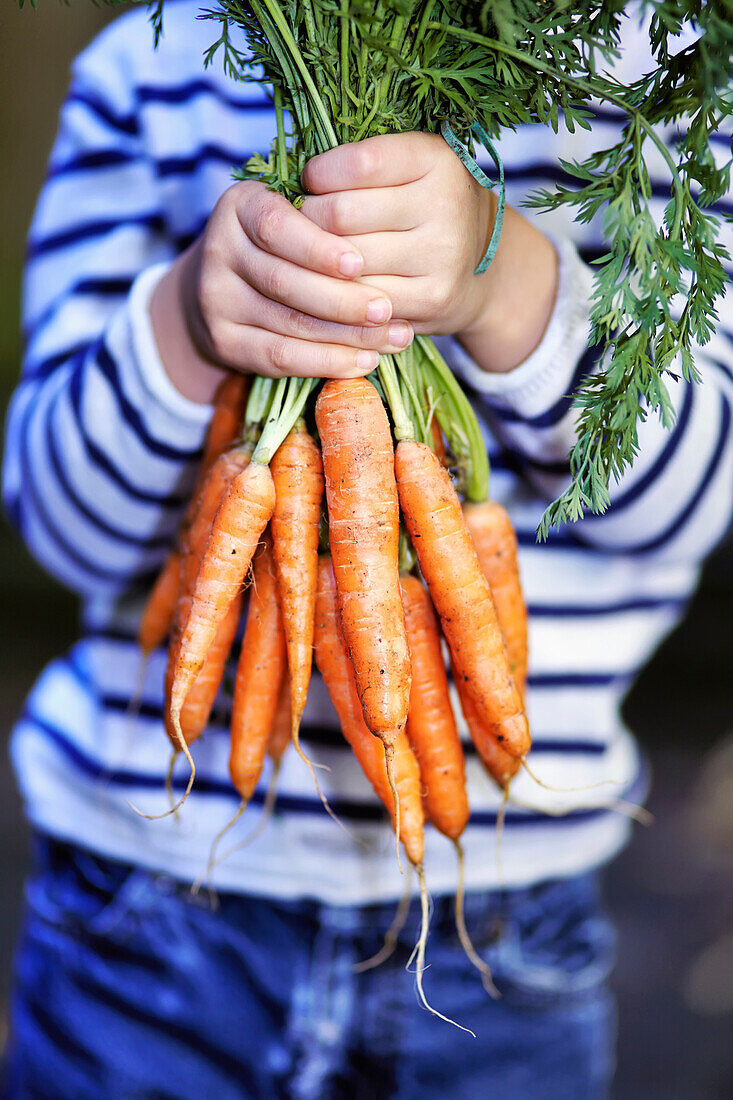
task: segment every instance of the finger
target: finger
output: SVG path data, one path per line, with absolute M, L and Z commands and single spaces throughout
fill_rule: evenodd
M 358 247 L 364 258 L 364 270 L 360 282 L 364 282 L 368 277 L 383 275 L 387 273 L 391 276 L 413 278 L 428 274 L 435 261 L 435 248 L 429 232 L 415 230 L 407 232 L 374 233 L 356 236 L 353 241 Z
M 359 142 L 342 145 L 314 157 L 307 163 L 301 178 L 306 190 L 313 194 L 367 188 L 393 186 L 414 181 L 425 175 L 435 162 L 439 145 L 446 145 L 438 135 L 410 132 L 412 133 L 379 135 Z
M 346 325 L 385 324 L 392 316 L 391 304 L 386 296 L 356 282 L 335 279 L 303 268 L 256 249 L 246 250 L 241 259 L 242 269 L 239 273 L 249 285 L 265 297 L 283 305 L 321 319 Z
M 356 377 L 366 375 L 376 368 L 378 357 L 376 352 L 337 344 L 317 343 L 278 334 L 253 326 L 231 326 L 234 330 L 229 337 L 232 363 L 239 363 L 239 369 L 271 377 L 295 376 L 302 377 Z
M 348 326 L 322 320 L 257 295 L 255 309 L 247 310 L 254 323 L 275 333 L 313 342 L 346 345 L 351 347 L 375 350 L 382 354 L 396 353 L 408 346 L 413 337 L 412 327 L 406 322 L 398 319 L 381 326 Z
M 327 194 L 306 196 L 300 211 L 309 219 L 329 233 L 350 237 L 356 235 L 384 231 L 407 231 L 419 224 L 416 212 L 417 188 L 409 184 L 401 187 L 362 189 L 332 192 Z
M 405 277 L 388 275 L 367 276 L 362 280 L 362 284 L 388 294 L 393 304 L 394 315 L 410 322 L 415 332 L 422 333 L 430 331 L 429 320 L 444 311 L 449 301 L 450 288 L 446 285 L 441 284 L 440 280 L 432 276 Z
M 258 249 L 290 261 L 304 268 L 334 277 L 352 278 L 361 273 L 364 264 L 358 250 L 331 232 L 326 231 L 293 207 L 284 197 L 268 190 L 264 186 L 244 184 L 241 188 L 234 188 L 237 218 L 248 238 Z

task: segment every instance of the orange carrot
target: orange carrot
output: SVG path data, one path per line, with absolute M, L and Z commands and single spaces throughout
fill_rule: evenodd
M 235 681 L 231 728 L 230 775 L 245 804 L 250 800 L 260 777 L 277 706 L 286 665 L 286 648 L 281 615 L 277 597 L 277 585 L 271 540 L 266 536 L 254 557 L 252 586 L 246 627 Z
M 214 642 L 209 651 L 203 666 L 192 687 L 181 710 L 180 721 L 183 737 L 189 746 L 204 732 L 215 700 L 219 690 L 240 617 L 242 600 L 238 595 L 218 628 Z M 171 725 L 169 715 L 166 711 L 166 731 L 175 747 L 176 741 L 175 732 Z
M 316 661 L 340 721 L 343 733 L 376 793 L 395 820 L 395 805 L 388 778 L 384 744 L 372 735 L 365 723 L 353 672 L 340 631 L 336 585 L 330 559 L 324 557 L 319 564 L 315 630 L 315 651 Z M 410 861 L 417 866 L 421 865 L 424 854 L 424 817 L 421 799 L 419 767 L 404 732 L 400 732 L 393 741 L 393 772 L 400 805 L 400 838 Z
M 221 453 L 234 442 L 242 423 L 249 385 L 249 381 L 243 375 L 231 374 L 220 384 L 215 397 L 214 409 L 208 431 L 204 454 L 194 490 L 176 539 L 176 545 L 167 558 L 148 598 L 138 630 L 138 641 L 145 655 L 161 645 L 173 627 L 179 590 L 181 550 L 185 545 L 188 529 L 197 511 L 199 497 L 209 471 Z
M 179 586 L 181 555 L 178 549 L 174 549 L 169 555 L 153 586 L 146 603 L 138 629 L 138 643 L 146 656 L 161 645 L 171 630 L 174 618 Z
M 463 832 L 470 814 L 466 790 L 464 757 L 452 709 L 437 619 L 428 594 L 419 580 L 415 576 L 403 575 L 401 583 L 412 669 L 412 681 L 407 736 L 419 764 L 424 800 L 428 816 L 436 828 L 452 840 L 457 840 Z
M 319 527 L 324 486 L 322 461 L 319 448 L 302 423 L 298 422 L 272 458 L 271 469 L 275 487 L 275 505 L 271 526 L 279 595 L 287 646 L 293 736 L 297 747 L 298 729 L 305 705 L 311 671 L 318 560 Z
M 275 714 L 267 744 L 267 753 L 277 768 L 291 740 L 292 721 L 291 702 L 291 690 L 287 670 L 283 677 Z
M 231 482 L 249 464 L 251 448 L 243 445 L 220 455 L 211 468 L 202 486 L 182 545 L 178 587 L 178 597 L 169 648 L 165 680 L 165 719 L 166 729 L 175 749 L 179 747 L 172 716 L 171 699 L 182 634 L 191 612 L 193 591 L 200 564 L 203 557 L 218 509 Z M 189 725 L 189 736 L 183 734 L 187 744 L 196 738 L 193 734 L 194 725 Z M 227 631 L 221 626 L 223 632 L 218 649 L 223 645 Z
M 464 517 L 473 539 L 482 569 L 490 585 L 500 626 L 506 647 L 511 671 L 518 690 L 523 695 L 526 683 L 528 650 L 528 634 L 527 611 L 523 596 L 519 571 L 516 533 L 505 509 L 496 502 L 464 504 Z
M 448 467 L 449 463 L 446 448 L 445 438 L 439 423 L 437 416 L 433 415 L 430 424 L 430 428 L 432 443 L 432 449 L 440 461 L 442 465 Z
M 382 401 L 371 383 L 363 378 L 327 381 L 316 403 L 316 419 L 321 440 L 328 506 L 330 541 L 343 636 L 354 670 L 356 686 L 368 728 L 388 745 L 405 726 L 409 707 L 410 665 L 399 583 L 398 555 L 399 511 L 394 471 L 394 454 L 390 426 Z
M 171 722 L 181 744 L 180 713 L 186 698 L 203 665 L 219 626 L 246 579 L 254 553 L 274 509 L 274 487 L 269 467 L 252 460 L 232 481 L 219 508 L 201 561 L 193 591 L 191 607 L 181 635 L 170 696 Z
M 458 673 L 452 661 L 454 678 L 464 718 L 474 744 L 487 771 L 502 790 L 506 790 L 510 781 L 517 774 L 522 762 L 520 758 L 512 755 L 499 745 L 492 734 L 491 729 L 482 720 L 472 696 L 463 678 Z
M 241 374 L 232 372 L 228 374 L 218 387 L 214 400 L 214 411 L 209 425 L 199 481 L 200 485 L 211 467 L 219 456 L 234 443 L 241 431 L 250 384 L 248 378 Z
M 514 756 L 523 757 L 531 745 L 529 731 L 520 696 L 513 681 L 489 585 L 483 573 L 450 476 L 434 453 L 423 443 L 405 440 L 398 444 L 395 462 L 398 486 L 404 519 L 417 553 L 420 566 L 455 661 L 459 676 L 469 687 L 481 716 L 502 748 Z

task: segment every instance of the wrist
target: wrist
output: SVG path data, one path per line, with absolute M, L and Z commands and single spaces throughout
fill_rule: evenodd
M 557 293 L 559 263 L 555 247 L 536 227 L 511 208 L 507 207 L 502 234 L 495 258 L 486 272 L 476 277 L 479 304 L 475 317 L 471 323 L 454 335 L 483 370 L 495 373 L 508 373 L 525 361 L 540 344 L 552 314 Z
M 190 290 L 194 260 L 194 249 L 190 249 L 176 260 L 158 283 L 151 297 L 149 310 L 152 327 L 161 362 L 168 377 L 178 392 L 191 401 L 204 405 L 212 404 L 218 386 L 226 374 L 224 368 L 206 358 L 199 348 L 192 332 L 193 315 L 195 311 L 195 299 Z

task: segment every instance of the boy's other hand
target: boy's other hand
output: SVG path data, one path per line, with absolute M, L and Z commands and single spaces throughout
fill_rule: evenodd
M 388 294 L 358 279 L 365 266 L 360 250 L 336 234 L 323 229 L 285 200 L 258 182 L 243 182 L 230 187 L 219 200 L 201 236 L 172 266 L 152 295 L 151 316 L 160 354 L 168 374 L 179 390 L 194 401 L 210 401 L 221 377 L 221 367 L 273 377 L 286 376 L 352 377 L 369 373 L 376 365 L 379 353 L 400 351 L 410 343 L 413 333 L 410 325 L 396 317 Z
M 324 231 L 341 236 L 360 253 L 364 261 L 359 282 L 389 296 L 395 316 L 408 320 L 417 333 L 455 333 L 485 370 L 508 371 L 522 362 L 538 345 L 550 317 L 556 293 L 557 257 L 553 246 L 536 227 L 512 209 L 507 208 L 499 248 L 489 268 L 479 276 L 473 274 L 485 250 L 494 221 L 497 198 L 475 180 L 440 136 L 418 133 L 379 136 L 339 147 L 311 159 L 304 170 L 303 184 L 310 193 L 303 205 L 303 213 Z

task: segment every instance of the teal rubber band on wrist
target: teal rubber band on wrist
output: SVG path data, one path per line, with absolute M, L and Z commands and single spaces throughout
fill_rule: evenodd
M 495 147 L 485 131 L 477 121 L 473 124 L 471 131 L 491 156 L 498 171 L 498 180 L 494 182 L 486 175 L 466 149 L 462 145 L 451 129 L 446 120 L 441 125 L 441 135 L 471 174 L 481 186 L 488 190 L 498 189 L 497 198 L 497 207 L 491 235 L 485 252 L 473 274 L 481 274 L 486 270 L 494 258 L 498 247 L 503 224 L 505 205 L 505 181 L 503 164 Z

